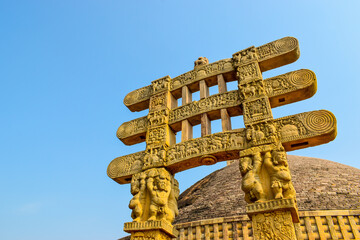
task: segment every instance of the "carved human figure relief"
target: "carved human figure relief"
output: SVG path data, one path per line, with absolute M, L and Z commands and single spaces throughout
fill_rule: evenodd
M 164 168 L 153 168 L 137 174 L 133 175 L 131 183 L 131 193 L 134 195 L 129 204 L 129 208 L 132 209 L 132 217 L 134 222 L 155 221 L 159 221 L 163 220 L 171 223 L 178 214 L 177 201 L 179 194 L 179 187 L 178 183 L 170 173 Z
M 146 174 L 144 173 L 138 173 L 140 174 L 136 174 L 132 177 L 131 186 L 131 193 L 134 197 L 131 200 L 129 204 L 129 208 L 133 210 L 132 211 L 131 217 L 132 217 L 134 221 L 140 221 L 145 207 L 146 201 L 146 182 L 145 177 L 146 179 Z
M 233 55 L 233 60 L 235 65 L 237 65 L 245 63 L 249 61 L 253 61 L 257 59 L 257 57 L 256 48 L 253 46 L 238 52 L 234 54 Z
M 291 176 L 287 161 L 286 152 L 281 146 L 279 149 L 272 150 L 271 152 L 266 152 L 264 158 L 264 166 L 270 176 L 271 189 L 275 199 L 281 199 L 285 198 L 287 199 L 296 197 L 296 193 L 291 180 Z
M 258 125 L 252 126 L 254 125 L 249 125 L 249 126 L 246 131 L 246 137 L 247 141 L 248 141 L 254 145 L 255 145 L 260 141 L 264 139 L 265 137 L 264 133 L 260 130 L 260 126 Z
M 166 220 L 170 223 L 172 223 L 174 220 L 177 215 L 178 217 L 179 212 L 177 202 L 180 194 L 179 185 L 178 181 L 174 178 L 173 177 L 171 182 L 172 186 L 172 190 L 170 193 L 169 197 L 168 206 L 170 211 L 168 213 L 166 217 Z
M 239 166 L 242 177 L 242 188 L 245 193 L 245 200 L 249 203 L 261 202 L 276 199 L 288 199 L 295 198 L 296 194 L 293 185 L 291 181 L 291 177 L 287 162 L 286 153 L 281 145 L 278 146 L 271 144 L 261 145 L 244 150 L 240 152 L 240 157 Z M 249 131 L 255 131 L 257 130 L 251 129 Z
M 239 166 L 242 177 L 242 184 L 241 188 L 245 193 L 245 201 L 249 203 L 266 201 L 264 193 L 263 188 L 260 182 L 260 176 L 259 176 L 262 164 L 262 159 L 259 151 L 252 156 L 247 156 L 239 159 Z
M 147 189 L 148 189 L 150 197 L 149 216 L 148 221 L 160 220 L 165 218 L 167 213 L 171 212 L 168 208 L 168 199 L 170 195 L 171 189 L 170 174 L 165 170 L 160 172 L 155 169 L 151 169 L 148 173 Z

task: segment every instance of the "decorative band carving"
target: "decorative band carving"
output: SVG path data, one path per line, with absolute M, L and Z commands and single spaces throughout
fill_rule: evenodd
M 324 110 L 320 111 L 314 112 L 308 112 L 305 117 L 304 123 L 306 128 L 314 132 L 326 132 L 332 129 L 333 129 L 336 124 L 336 120 L 334 116 L 331 112 Z
M 193 70 L 173 78 L 170 84 L 170 90 L 173 91 L 182 87 L 193 83 L 201 80 L 207 78 L 231 71 L 235 71 L 234 70 L 231 58 L 225 59 L 213 63 L 204 65 Z
M 271 108 L 301 100 L 311 97 L 316 91 L 316 75 L 310 70 L 303 69 L 291 72 L 264 80 L 264 86 L 266 94 L 269 96 L 271 104 Z M 242 86 L 240 95 L 237 90 L 226 92 L 227 93 L 213 95 L 207 98 L 170 110 L 169 117 L 169 125 L 175 124 L 181 121 L 210 111 L 229 108 L 239 106 L 246 97 L 251 96 L 252 92 L 251 85 L 248 90 Z M 130 145 L 145 141 L 145 135 L 148 124 L 145 116 L 125 123 L 120 126 L 117 132 L 118 138 L 126 144 Z M 153 112 L 150 112 L 148 118 L 153 124 L 160 124 L 165 122 L 165 116 L 169 113 L 161 113 L 156 119 Z M 140 135 L 140 133 L 144 137 L 134 137 Z M 290 94 L 295 92 L 299 92 L 296 94 Z M 254 89 L 254 95 L 256 92 Z
M 239 151 L 252 146 L 252 141 L 256 140 L 256 145 L 263 144 L 270 144 L 273 132 L 279 132 L 281 142 L 286 151 L 290 151 L 306 147 L 314 146 L 326 143 L 333 140 L 336 135 L 336 121 L 335 117 L 331 112 L 324 110 L 319 111 L 307 112 L 289 116 L 273 120 L 272 124 L 275 129 L 269 129 L 261 125 L 266 123 L 259 123 L 253 126 L 253 131 L 250 131 L 251 135 L 251 140 L 247 140 L 249 131 L 244 128 L 234 130 L 227 132 L 216 133 L 199 138 L 186 141 L 170 146 L 166 153 L 166 162 L 163 164 L 173 173 L 179 172 L 184 170 L 202 165 L 212 164 L 212 162 L 200 158 L 205 155 L 210 155 L 214 156 L 213 162 L 230 160 L 239 158 Z M 141 171 L 144 160 L 145 152 L 141 152 L 113 159 L 108 168 L 108 173 L 109 177 L 120 183 L 128 183 L 131 175 Z
M 307 92 L 316 92 L 316 75 L 311 70 L 305 69 L 295 71 L 291 72 L 281 75 L 270 78 L 264 80 L 265 89 L 266 93 L 269 97 L 269 98 L 285 94 L 307 88 L 311 86 L 313 87 L 309 89 L 308 88 Z M 305 95 L 304 93 L 300 95 Z M 298 99 L 301 100 L 303 99 Z
M 264 202 L 254 203 L 246 205 L 246 211 L 248 215 L 255 214 L 253 213 L 265 212 L 282 209 L 292 208 L 296 208 L 296 200 L 294 199 L 275 199 L 277 200 L 273 200 Z
M 131 154 L 116 158 L 110 162 L 110 163 L 107 169 L 107 174 L 110 178 L 114 179 L 120 177 L 123 179 L 119 179 L 119 183 L 126 183 L 130 182 L 131 178 L 131 174 L 132 175 L 141 171 L 142 170 L 145 153 L 145 151 L 141 151 L 143 152 L 139 152 Z M 124 179 L 127 178 L 130 177 L 130 179 Z
M 227 81 L 235 81 L 235 67 L 247 62 L 257 60 L 259 63 L 262 71 L 270 69 L 294 62 L 298 57 L 298 50 L 299 48 L 297 39 L 292 37 L 286 37 L 281 39 L 274 41 L 256 48 L 252 47 L 233 54 L 233 58 L 224 59 L 213 63 L 199 66 L 193 70 L 178 76 L 172 79 L 168 76 L 160 79 L 166 79 L 165 83 L 169 82 L 170 91 L 174 91 L 179 89 L 184 86 L 192 84 L 201 80 L 209 78 L 221 74 L 228 74 L 228 78 Z M 148 101 L 154 90 L 158 91 L 168 86 L 158 85 L 159 80 L 155 80 L 152 85 L 141 88 L 131 92 L 124 98 L 124 104 L 132 111 L 140 111 L 148 108 Z M 284 56 L 279 62 L 278 58 Z M 244 53 L 244 57 L 240 55 Z
M 287 210 L 291 212 L 292 220 L 294 222 L 298 223 L 299 221 L 299 216 L 296 201 L 296 199 L 275 199 L 277 200 L 273 200 L 264 202 L 250 204 L 246 205 L 246 212 L 248 215 L 250 219 L 255 215 L 261 213 L 271 212 L 281 210 Z
M 120 140 L 129 137 L 139 134 L 144 133 L 147 131 L 148 123 L 147 117 L 139 117 L 141 118 L 134 119 L 134 120 L 123 123 L 118 129 L 116 133 L 117 136 Z
M 299 47 L 297 38 L 291 37 L 286 37 L 281 39 L 280 39 L 261 46 L 257 48 L 258 52 L 259 60 L 259 62 L 267 60 L 276 56 L 286 54 L 284 53 L 290 52 Z
M 133 91 L 126 95 L 124 99 L 124 104 L 128 107 L 130 108 L 133 105 L 135 105 L 144 101 L 149 100 L 152 94 L 152 86 L 150 85 Z M 145 107 L 144 109 L 146 109 Z M 135 109 L 134 111 L 136 111 Z
M 209 97 L 181 106 L 172 110 L 169 117 L 169 124 L 173 124 L 193 116 L 199 115 L 206 112 L 220 109 L 224 108 L 228 108 L 240 105 L 242 100 L 239 95 L 237 90 L 219 94 L 213 95 Z
M 169 223 L 165 221 L 147 221 L 145 222 L 128 222 L 124 224 L 124 231 L 131 233 L 131 232 L 149 230 L 153 230 L 157 229 L 162 230 L 169 234 L 173 236 L 176 236 L 178 233 L 178 231 Z
M 197 166 L 203 165 L 207 165 L 212 164 L 216 162 L 216 158 L 214 156 L 208 157 L 213 159 L 208 161 L 209 160 L 199 159 L 204 157 L 204 155 L 212 155 L 217 153 L 221 153 L 227 151 L 243 149 L 245 146 L 246 142 L 244 137 L 245 135 L 244 129 L 237 129 L 237 131 L 216 133 L 199 138 L 193 139 L 176 144 L 169 149 L 167 153 L 168 166 L 181 162 L 185 160 L 199 158 L 198 160 L 202 163 Z M 224 161 L 227 159 L 222 159 L 220 160 Z M 195 163 L 196 162 L 192 160 Z

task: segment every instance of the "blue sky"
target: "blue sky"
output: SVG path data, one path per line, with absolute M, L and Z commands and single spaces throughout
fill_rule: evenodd
M 311 110 L 326 109 L 334 113 L 338 121 L 338 138 L 329 144 L 289 153 L 327 159 L 360 168 L 358 150 L 360 108 L 358 71 L 360 64 L 359 1 L 168 1 L 62 0 L 0 1 L 0 70 L 1 135 L 0 184 L 1 188 L 0 209 L 0 240 L 28 240 L 62 239 L 111 240 L 127 235 L 122 230 L 124 222 L 130 221 L 130 211 L 127 206 L 131 197 L 129 185 L 119 185 L 107 177 L 106 169 L 111 160 L 116 157 L 143 150 L 145 145 L 125 146 L 114 136 L 120 123 L 148 114 L 144 112 L 132 113 L 123 104 L 123 98 L 128 92 L 149 84 L 154 80 L 167 75 L 174 77 L 192 69 L 194 60 L 205 55 L 211 62 L 230 57 L 235 52 L 253 45 L 258 46 L 286 36 L 299 38 L 301 56 L 298 61 L 290 65 L 264 73 L 265 78 L 304 68 L 312 70 L 317 74 L 318 92 L 311 99 L 272 110 L 275 118 Z M 214 170 L 223 167 L 225 162 L 212 166 L 193 169 L 176 175 L 182 191 Z

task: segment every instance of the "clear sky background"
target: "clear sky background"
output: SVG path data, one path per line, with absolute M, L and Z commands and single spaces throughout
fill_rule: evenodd
M 335 141 L 328 144 L 289 153 L 297 155 L 318 157 L 360 168 L 359 155 L 359 104 L 360 32 L 360 1 L 211 1 L 186 1 L 54 0 L 8 1 L 0 0 L 0 101 L 1 107 L 0 164 L 0 240 L 7 240 L 114 240 L 127 234 L 123 232 L 123 223 L 131 220 L 128 204 L 131 197 L 129 185 L 119 185 L 106 176 L 106 168 L 113 158 L 146 149 L 144 144 L 127 147 L 116 138 L 116 130 L 122 123 L 147 114 L 146 112 L 132 113 L 123 104 L 124 96 L 131 91 L 150 84 L 154 80 L 167 75 L 174 77 L 192 69 L 194 61 L 200 56 L 207 56 L 210 62 L 230 57 L 233 53 L 253 45 L 258 46 L 286 36 L 293 36 L 299 40 L 301 55 L 298 61 L 290 65 L 264 73 L 265 78 L 304 68 L 312 70 L 317 74 L 318 90 L 315 96 L 307 100 L 275 109 L 273 113 L 275 118 L 312 110 L 327 109 L 334 113 L 338 121 L 338 135 Z M 176 175 L 182 191 L 214 170 L 223 167 L 225 162 L 212 166 L 193 169 Z M 242 127 L 240 122 L 233 127 Z

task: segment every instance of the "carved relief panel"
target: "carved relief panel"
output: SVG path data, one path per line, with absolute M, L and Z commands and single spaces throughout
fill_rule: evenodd
M 254 146 L 266 144 L 274 143 L 278 140 L 279 134 L 277 129 L 273 120 L 269 120 L 269 121 L 260 122 L 255 124 L 248 124 L 246 128 L 246 139 L 248 143 L 249 146 Z
M 145 154 L 143 161 L 143 170 L 149 169 L 150 168 L 167 166 L 166 165 L 167 160 L 166 155 L 166 151 L 167 147 L 165 146 L 159 146 L 155 147 L 154 146 L 150 147 L 147 147 L 147 151 L 146 149 Z
M 250 101 L 243 102 L 244 120 L 245 125 L 254 122 L 268 120 L 272 119 L 272 115 L 271 108 L 269 101 L 267 97 L 261 97 L 263 98 L 258 98 L 254 100 Z
M 153 169 L 146 170 L 140 173 L 133 175 L 131 182 L 131 192 L 133 196 L 129 204 L 129 208 L 132 209 L 132 217 L 134 222 L 157 221 L 165 221 L 171 224 L 176 216 L 178 215 L 177 200 L 179 196 L 179 185 L 176 179 L 164 168 L 151 168 Z
M 258 51 L 259 61 L 263 61 L 270 58 L 274 58 L 275 56 L 283 54 L 291 51 L 296 50 L 298 51 L 298 42 L 296 38 L 290 37 L 286 37 L 281 39 L 280 39 L 261 46 L 257 48 Z
M 257 214 L 253 216 L 253 233 L 255 239 L 264 240 L 273 240 L 277 239 L 286 240 L 292 240 L 297 239 L 296 236 L 295 231 L 292 220 L 291 214 L 287 211 L 273 211 L 275 212 L 261 213 Z
M 123 123 L 118 129 L 116 133 L 117 137 L 120 139 L 133 135 L 144 132 L 147 130 L 148 124 L 146 117 L 140 117 L 142 118 L 135 119 L 131 121 Z
M 154 111 L 167 107 L 169 104 L 168 105 L 169 98 L 168 94 L 170 93 L 164 92 L 166 93 L 162 93 L 152 96 L 150 100 L 149 110 Z
M 262 202 L 277 199 L 294 199 L 296 195 L 295 190 L 291 181 L 291 176 L 288 164 L 285 150 L 279 142 L 271 145 L 263 145 L 256 147 L 249 148 L 240 152 L 239 166 L 242 177 L 242 189 L 245 193 L 245 200 L 249 203 Z
M 242 81 L 238 84 L 240 96 L 241 96 L 243 100 L 247 100 L 255 98 L 262 96 L 265 96 L 266 93 L 264 89 L 264 81 L 261 79 L 257 79 L 259 80 L 243 81 Z
M 131 175 L 140 172 L 143 166 L 143 160 L 145 155 L 145 151 L 141 151 L 143 152 L 139 152 L 124 156 L 116 158 L 109 164 L 107 171 L 107 175 L 111 178 L 116 179 L 120 177 L 122 177 L 119 181 L 121 183 L 125 183 L 129 182 L 123 177 L 129 176 L 131 177 Z
M 170 136 L 171 130 L 167 124 L 166 124 L 158 126 L 149 128 L 147 132 L 146 138 L 147 148 L 149 147 L 166 146 L 170 146 Z
M 169 76 L 166 76 L 164 77 L 153 81 L 151 87 L 152 85 L 152 94 L 156 94 L 162 91 L 169 90 L 170 87 L 170 83 L 171 79 Z
M 262 79 L 262 75 L 260 69 L 260 68 L 257 62 L 251 62 L 251 63 L 243 65 L 237 68 L 237 76 L 240 82 L 242 81 L 251 80 Z
M 251 61 L 256 61 L 258 60 L 257 53 L 257 48 L 256 48 L 253 46 L 246 49 L 245 49 L 233 54 L 233 59 L 234 65 L 238 66 Z
M 238 106 L 242 100 L 237 91 L 232 91 L 224 93 L 213 95 L 209 97 L 181 106 L 172 110 L 169 117 L 169 123 L 171 124 L 185 119 L 192 116 L 198 115 L 202 113 L 208 112 L 212 110 L 222 109 L 228 107 Z
M 242 130 L 235 132 L 226 132 L 209 135 L 201 138 L 193 139 L 183 142 L 177 144 L 173 146 L 168 150 L 167 155 L 168 163 L 169 165 L 189 159 L 193 158 L 225 151 L 229 151 L 235 149 L 240 149 L 245 148 L 245 141 L 244 134 L 245 136 L 244 130 L 240 129 Z M 207 165 L 206 163 L 201 165 Z
M 148 116 L 147 116 L 149 124 L 150 128 L 151 127 L 164 124 L 168 124 L 168 119 L 170 110 L 167 108 L 156 111 L 153 111 L 149 112 Z

